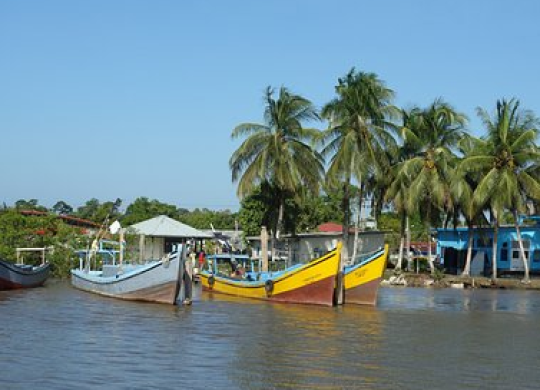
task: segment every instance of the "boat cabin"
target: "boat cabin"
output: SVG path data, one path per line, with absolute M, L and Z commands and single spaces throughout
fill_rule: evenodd
M 202 249 L 203 240 L 208 239 L 212 239 L 213 235 L 201 231 L 173 219 L 164 215 L 156 217 L 133 225 L 126 229 L 127 233 L 131 232 L 140 236 L 139 249 L 139 255 L 140 259 L 160 259 L 166 254 L 172 252 L 176 245 L 190 242 L 194 244 L 194 247 Z

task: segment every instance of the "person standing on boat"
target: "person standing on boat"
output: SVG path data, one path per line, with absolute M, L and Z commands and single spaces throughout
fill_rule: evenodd
M 198 258 L 199 266 L 199 270 L 202 270 L 204 266 L 205 258 L 205 254 L 204 250 L 201 250 L 199 253 L 199 260 Z
M 193 271 L 193 267 L 195 260 L 195 254 L 192 250 L 188 250 L 188 254 L 184 260 L 184 272 L 183 276 L 184 292 L 184 297 L 183 304 L 190 305 L 192 301 L 192 289 Z

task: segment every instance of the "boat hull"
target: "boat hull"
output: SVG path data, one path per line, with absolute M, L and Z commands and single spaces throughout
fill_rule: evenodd
M 0 260 L 0 290 L 22 289 L 27 288 L 32 288 L 41 286 L 44 284 L 50 273 L 50 264 L 48 263 L 38 267 L 34 267 L 27 269 L 25 269 L 15 264 L 6 261 Z
M 205 271 L 199 273 L 200 281 L 204 291 L 208 291 L 244 297 L 276 302 L 310 304 L 333 306 L 335 283 L 338 267 L 341 247 L 339 243 L 338 248 L 327 254 L 304 265 L 278 273 L 274 276 L 268 274 L 269 278 L 256 281 L 239 280 L 211 274 Z
M 388 255 L 388 245 L 385 246 L 384 250 L 367 261 L 361 264 L 349 267 L 345 267 L 344 272 L 344 281 L 345 297 L 344 302 L 347 304 L 376 305 L 377 301 L 379 286 L 386 268 Z
M 100 272 L 94 271 L 86 272 L 80 269 L 72 270 L 72 285 L 78 289 L 94 293 L 105 296 L 126 300 L 143 301 L 170 304 L 175 304 L 176 302 L 179 290 L 180 268 L 180 261 L 177 256 L 168 261 L 155 261 L 147 264 L 136 266 L 126 266 L 119 272 L 114 275 L 105 277 Z

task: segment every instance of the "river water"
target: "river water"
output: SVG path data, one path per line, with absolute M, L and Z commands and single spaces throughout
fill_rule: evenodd
M 540 389 L 540 292 L 529 291 L 381 288 L 378 307 L 347 306 L 334 308 L 269 303 L 197 292 L 192 306 L 181 307 L 120 301 L 75 290 L 66 282 L 49 281 L 44 288 L 0 293 L 0 389 L 366 389 Z

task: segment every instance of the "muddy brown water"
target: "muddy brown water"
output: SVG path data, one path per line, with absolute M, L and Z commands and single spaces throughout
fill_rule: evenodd
M 540 291 L 381 288 L 377 307 L 344 306 L 336 308 L 268 303 L 195 291 L 193 306 L 181 307 L 119 301 L 75 290 L 66 282 L 49 281 L 44 288 L 0 293 L 0 389 L 338 389 L 540 389 Z

